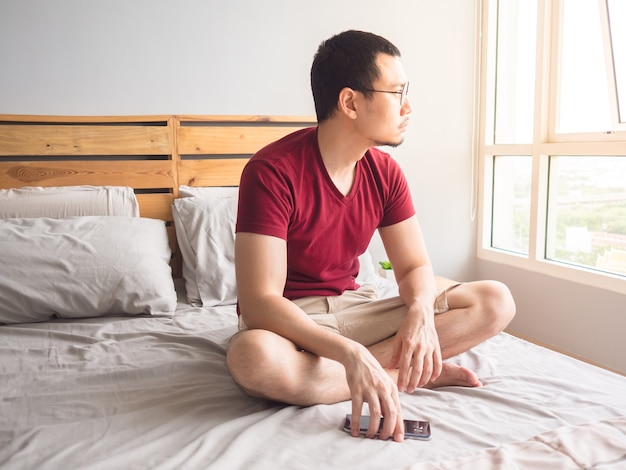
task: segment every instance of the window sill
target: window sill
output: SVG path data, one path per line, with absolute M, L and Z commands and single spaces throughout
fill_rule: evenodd
M 576 283 L 597 288 L 608 290 L 626 295 L 626 276 L 617 275 L 601 272 L 595 270 L 573 265 L 546 260 L 533 260 L 524 255 L 507 251 L 489 248 L 478 248 L 477 257 L 482 260 L 523 269 L 527 271 L 539 273 Z

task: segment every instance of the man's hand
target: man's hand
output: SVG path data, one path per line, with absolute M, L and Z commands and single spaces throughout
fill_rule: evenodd
M 360 417 L 364 403 L 368 403 L 370 415 L 370 422 L 366 437 L 373 438 L 379 428 L 381 415 L 385 417 L 384 423 L 379 438 L 385 440 L 391 437 L 398 442 L 404 441 L 404 430 L 397 386 L 379 363 L 365 347 L 355 344 L 356 348 L 355 354 L 351 356 L 350 360 L 345 364 L 347 380 L 352 400 L 352 410 L 351 433 L 355 437 L 359 435 Z
M 432 312 L 425 313 L 417 311 L 418 307 L 411 306 L 403 323 L 396 334 L 394 341 L 394 347 L 390 367 L 399 368 L 397 388 L 401 391 L 412 393 L 416 388 L 421 387 L 434 380 L 441 374 L 442 366 L 442 359 L 440 346 L 437 333 L 434 324 L 434 316 Z

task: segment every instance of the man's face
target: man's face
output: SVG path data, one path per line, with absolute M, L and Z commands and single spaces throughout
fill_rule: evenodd
M 409 115 L 412 110 L 408 97 L 400 94 L 408 80 L 399 58 L 385 54 L 379 54 L 377 62 L 380 73 L 379 79 L 374 82 L 371 89 L 376 91 L 371 93 L 370 99 L 365 99 L 365 105 L 363 110 L 359 115 L 359 126 L 364 136 L 371 140 L 375 146 L 387 145 L 392 146 L 398 146 L 403 142 L 406 129 L 408 125 Z

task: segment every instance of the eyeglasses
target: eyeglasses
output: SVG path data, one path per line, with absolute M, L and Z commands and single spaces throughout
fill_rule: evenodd
M 400 95 L 400 106 L 402 106 L 405 98 L 408 94 L 409 88 L 409 83 L 408 81 L 404 83 L 404 84 L 401 91 L 389 91 L 385 90 L 367 89 L 363 89 L 359 91 L 369 92 L 373 92 L 386 93 Z

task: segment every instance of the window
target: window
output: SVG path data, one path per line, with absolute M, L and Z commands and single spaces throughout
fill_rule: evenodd
M 626 24 L 626 0 L 482 0 L 482 56 L 480 87 L 479 166 L 481 197 L 478 257 L 626 293 L 626 28 L 618 26 Z
M 515 143 L 532 142 L 533 128 L 533 109 L 535 61 L 536 15 L 536 0 L 519 1 L 498 2 L 497 17 L 497 54 L 494 61 L 495 71 L 494 89 L 495 97 L 493 140 L 498 143 Z M 513 27 L 500 27 L 500 25 L 510 25 Z
M 549 259 L 614 273 L 626 275 L 626 158 L 598 156 L 554 156 L 550 158 L 548 204 L 547 243 L 546 257 Z
M 626 22 L 626 3 L 622 0 L 608 0 L 607 5 L 608 30 L 610 35 L 610 42 L 611 62 L 613 66 L 613 72 L 615 75 L 615 89 L 617 109 L 617 121 L 622 124 L 626 124 L 626 31 L 623 26 Z
M 530 206 L 531 158 L 526 156 L 495 156 L 493 160 L 493 186 L 492 209 L 492 233 L 491 246 L 497 248 L 521 254 L 528 254 L 530 217 Z

